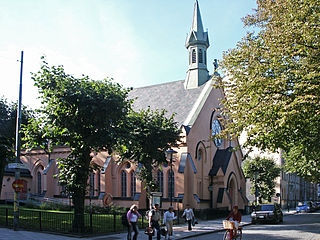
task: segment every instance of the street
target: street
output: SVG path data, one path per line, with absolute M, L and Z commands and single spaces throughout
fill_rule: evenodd
M 243 240 L 265 240 L 269 239 L 276 240 L 282 240 L 286 239 L 290 240 L 301 239 L 316 240 L 320 240 L 320 213 L 319 211 L 315 213 L 301 214 L 288 216 L 284 218 L 284 223 L 276 225 L 274 224 L 264 224 L 252 225 L 244 227 L 243 234 Z M 216 233 L 200 236 L 192 239 L 199 240 L 219 240 L 223 239 L 224 232 L 218 232 L 220 233 Z

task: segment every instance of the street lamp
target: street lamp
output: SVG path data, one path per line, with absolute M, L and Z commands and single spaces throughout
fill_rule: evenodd
M 170 206 L 172 206 L 173 192 L 173 173 L 172 166 L 173 158 L 173 154 L 178 153 L 175 150 L 171 149 L 170 149 L 166 151 L 167 158 L 168 156 L 170 160 L 170 180 L 171 178 L 170 187 Z
M 257 199 L 258 195 L 257 182 L 258 172 L 256 172 L 254 173 L 255 177 L 255 212 L 256 214 L 257 204 Z

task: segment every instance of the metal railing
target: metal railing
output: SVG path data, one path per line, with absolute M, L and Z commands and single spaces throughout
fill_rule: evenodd
M 74 233 L 72 224 L 74 217 L 74 213 L 70 212 L 59 212 L 51 211 L 33 210 L 29 210 L 21 209 L 19 216 L 19 227 L 22 229 L 34 230 L 39 231 L 57 232 L 64 233 Z M 83 229 L 83 233 L 104 233 L 119 232 L 123 231 L 127 229 L 121 222 L 122 213 L 99 214 L 95 214 L 85 213 L 84 216 L 84 222 L 85 228 Z M 13 227 L 13 208 L 4 208 L 0 207 L 0 226 Z M 138 221 L 138 226 L 141 228 L 147 227 L 147 222 L 143 215 Z

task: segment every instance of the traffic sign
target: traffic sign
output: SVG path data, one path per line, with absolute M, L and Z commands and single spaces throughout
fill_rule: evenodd
M 9 163 L 8 166 L 8 168 L 21 169 L 28 169 L 28 166 L 26 164 L 20 163 Z
M 20 179 L 16 180 L 12 183 L 12 186 L 16 192 L 22 192 L 24 188 L 24 180 Z

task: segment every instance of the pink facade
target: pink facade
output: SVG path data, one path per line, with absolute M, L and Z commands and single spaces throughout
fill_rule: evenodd
M 244 209 L 247 204 L 245 183 L 245 179 L 241 167 L 243 157 L 237 141 L 230 141 L 212 138 L 223 128 L 220 119 L 224 117 L 219 114 L 220 101 L 224 96 L 223 91 L 213 87 L 217 73 L 210 75 L 207 69 L 207 50 L 209 46 L 208 32 L 204 32 L 198 3 L 196 0 L 191 30 L 187 38 L 186 47 L 189 53 L 189 62 L 186 80 L 165 83 L 133 89 L 129 94 L 129 98 L 134 99 L 133 106 L 134 110 L 147 109 L 166 109 L 168 117 L 175 113 L 175 120 L 182 131 L 180 146 L 174 150 L 178 152 L 174 157 L 173 174 L 171 179 L 170 166 L 164 166 L 160 169 L 154 169 L 154 178 L 158 179 L 159 188 L 162 193 L 162 208 L 168 208 L 170 204 L 170 196 L 172 192 L 173 207 L 182 209 L 187 203 L 197 209 L 231 209 L 233 205 L 238 205 L 240 209 Z M 87 181 L 91 186 L 88 190 L 87 204 L 107 205 L 112 204 L 128 207 L 134 203 L 141 208 L 147 208 L 146 199 L 146 193 L 140 180 L 135 176 L 140 167 L 130 160 L 118 165 L 115 156 L 110 156 L 104 152 L 99 152 L 93 157 L 93 161 L 101 166 L 101 170 L 92 174 Z M 58 179 L 53 176 L 58 173 L 57 158 L 66 157 L 69 152 L 67 148 L 61 147 L 55 149 L 49 158 L 47 154 L 40 150 L 34 150 L 25 154 L 21 161 L 27 164 L 29 169 L 23 178 L 27 181 L 27 195 L 66 200 L 63 191 L 63 187 L 59 185 Z M 7 171 L 3 181 L 3 187 L 0 199 L 12 199 L 13 191 L 11 185 L 13 178 Z
M 217 147 L 214 141 L 210 140 L 212 136 L 212 123 L 221 116 L 215 110 L 219 105 L 218 99 L 223 96 L 221 91 L 211 87 L 208 95 L 197 114 L 192 127 L 188 129 L 182 126 L 182 136 L 179 148 L 174 149 L 178 152 L 174 157 L 173 171 L 174 175 L 173 207 L 182 209 L 187 203 L 197 209 L 217 208 L 230 209 L 232 205 L 238 205 L 241 210 L 246 206 L 245 190 L 245 180 L 241 168 L 242 155 L 240 150 L 228 152 L 230 146 L 234 148 L 238 146 L 237 142 L 222 141 L 221 145 Z M 146 194 L 141 183 L 134 174 L 138 171 L 138 166 L 129 161 L 121 164 L 117 163 L 116 156 L 110 156 L 104 152 L 99 152 L 93 157 L 93 161 L 101 166 L 101 171 L 94 173 L 88 180 L 94 187 L 88 190 L 91 197 L 86 200 L 88 205 L 90 200 L 92 204 L 107 205 L 112 203 L 119 206 L 128 207 L 133 203 L 138 204 L 140 208 L 146 208 Z M 63 199 L 63 187 L 59 185 L 58 179 L 53 176 L 58 173 L 57 158 L 68 156 L 68 148 L 60 147 L 54 150 L 49 159 L 47 154 L 40 150 L 34 150 L 24 155 L 21 160 L 29 166 L 30 177 L 26 177 L 28 194 L 50 198 Z M 154 177 L 160 180 L 159 183 L 163 193 L 162 209 L 170 206 L 169 172 L 171 168 L 163 166 L 162 171 L 155 169 Z M 1 199 L 12 199 L 13 191 L 11 184 L 14 176 L 4 176 Z M 218 154 L 226 158 L 227 164 L 217 165 L 213 169 Z

